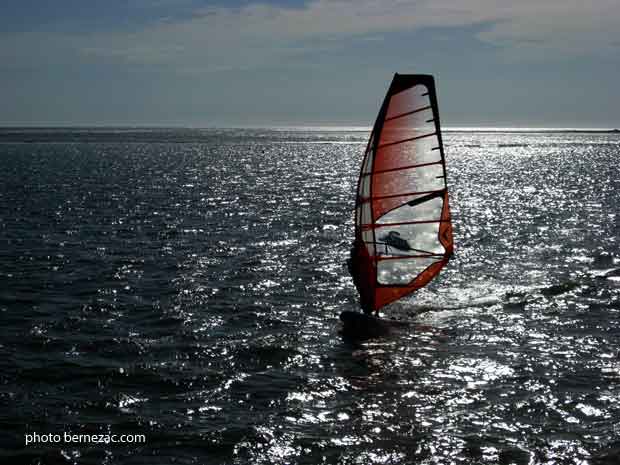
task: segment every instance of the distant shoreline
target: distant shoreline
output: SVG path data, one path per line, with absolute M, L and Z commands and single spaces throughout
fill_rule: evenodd
M 208 133 L 218 131 L 283 131 L 300 132 L 304 131 L 311 132 L 370 132 L 372 127 L 359 126 L 275 126 L 239 126 L 221 127 L 215 126 L 211 127 L 171 126 L 0 126 L 0 139 L 10 135 L 24 134 L 75 133 L 116 134 L 165 132 Z M 616 128 L 538 128 L 508 127 L 448 127 L 442 127 L 442 132 L 449 133 L 582 133 L 609 134 L 620 134 L 620 129 Z
M 487 133 L 567 133 L 586 133 L 609 134 L 620 134 L 620 129 L 588 129 L 570 128 L 566 129 L 538 128 L 485 128 L 487 129 L 479 128 L 472 129 L 450 128 L 441 129 L 444 132 L 464 132 Z

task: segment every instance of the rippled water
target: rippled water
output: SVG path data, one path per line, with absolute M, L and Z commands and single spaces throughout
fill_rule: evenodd
M 620 229 L 617 206 L 620 201 L 620 137 L 612 134 L 538 133 L 447 133 L 445 139 L 457 256 L 429 287 L 385 310 L 392 316 L 411 319 L 415 325 L 391 337 L 363 342 L 346 341 L 338 333 L 338 313 L 357 308 L 353 285 L 343 265 L 351 242 L 354 184 L 368 133 L 349 131 L 95 131 L 3 132 L 0 147 L 0 401 L 1 463 L 246 464 L 312 463 L 467 464 L 620 463 Z M 48 433 L 139 433 L 148 437 L 144 445 L 24 445 L 25 432 Z

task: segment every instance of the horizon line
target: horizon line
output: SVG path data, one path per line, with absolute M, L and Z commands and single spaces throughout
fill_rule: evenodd
M 0 131 L 31 130 L 135 130 L 201 130 L 235 130 L 252 129 L 261 130 L 336 131 L 371 132 L 373 126 L 359 125 L 336 125 L 314 124 L 284 125 L 280 124 L 264 125 L 210 125 L 206 126 L 192 125 L 144 125 L 140 124 L 128 125 L 98 124 L 94 125 L 0 125 Z M 619 127 L 609 127 L 549 126 L 480 126 L 442 126 L 442 132 L 620 132 Z

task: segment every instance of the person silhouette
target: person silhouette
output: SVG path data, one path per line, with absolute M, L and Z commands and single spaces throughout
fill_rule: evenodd
M 398 231 L 391 231 L 387 234 L 379 239 L 387 245 L 403 251 L 408 251 L 413 250 L 409 244 L 406 239 L 403 239 Z

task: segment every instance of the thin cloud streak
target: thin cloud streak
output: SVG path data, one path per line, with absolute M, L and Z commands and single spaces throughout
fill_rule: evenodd
M 566 54 L 595 52 L 610 46 L 620 25 L 620 9 L 613 1 L 599 0 L 588 4 L 553 0 L 510 2 L 497 2 L 486 0 L 473 0 L 456 6 L 450 0 L 418 1 L 386 0 L 380 2 L 365 0 L 317 0 L 307 4 L 305 8 L 295 9 L 256 4 L 234 9 L 220 7 L 197 11 L 191 20 L 175 23 L 158 24 L 133 34 L 96 38 L 100 45 L 97 50 L 124 56 L 130 61 L 175 63 L 184 58 L 192 60 L 203 57 L 220 66 L 228 66 L 231 58 L 247 59 L 255 56 L 258 51 L 267 56 L 286 56 L 290 51 L 286 43 L 300 44 L 312 40 L 325 40 L 436 27 L 463 27 L 485 23 L 489 25 L 487 30 L 479 34 L 479 39 L 505 48 L 542 47 Z
M 229 66 L 232 59 L 250 60 L 258 55 L 284 57 L 292 52 L 291 48 L 310 47 L 309 41 L 319 42 L 350 37 L 437 27 L 466 27 L 486 23 L 487 28 L 477 35 L 479 39 L 506 49 L 516 48 L 520 50 L 542 48 L 564 54 L 583 54 L 609 51 L 620 27 L 620 8 L 615 0 L 597 0 L 589 3 L 570 1 L 545 0 L 513 2 L 509 1 L 472 0 L 455 5 L 452 0 L 430 0 L 419 1 L 385 0 L 378 2 L 374 0 L 317 0 L 295 9 L 259 4 L 254 4 L 240 8 L 211 8 L 198 11 L 190 21 L 158 24 L 132 34 L 96 37 L 95 41 L 100 44 L 96 50 L 124 56 L 130 61 L 176 63 L 184 59 L 194 60 L 202 58 L 218 66 Z
M 191 19 L 158 21 L 131 32 L 123 31 L 71 34 L 36 32 L 16 35 L 5 40 L 0 48 L 0 56 L 5 64 L 47 62 L 50 56 L 68 56 L 84 59 L 105 59 L 130 64 L 169 65 L 178 68 L 188 67 L 195 69 L 200 62 L 203 71 L 263 66 L 290 58 L 317 47 L 328 47 L 330 41 L 352 37 L 359 37 L 437 27 L 468 27 L 474 25 L 485 25 L 484 30 L 477 35 L 478 39 L 499 46 L 504 53 L 514 51 L 521 56 L 535 58 L 550 52 L 563 56 L 604 53 L 616 50 L 617 32 L 620 28 L 620 8 L 615 0 L 597 0 L 589 3 L 570 1 L 547 0 L 512 2 L 507 1 L 473 0 L 456 5 L 450 0 L 417 1 L 385 0 L 378 2 L 374 0 L 315 0 L 300 8 L 288 8 L 258 3 L 238 8 L 219 7 L 196 10 Z

